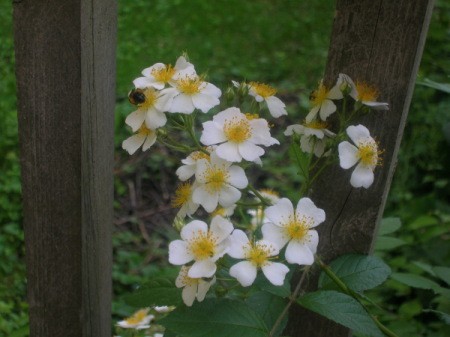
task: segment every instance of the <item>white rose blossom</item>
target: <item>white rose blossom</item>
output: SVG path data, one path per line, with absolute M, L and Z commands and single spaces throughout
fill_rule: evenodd
M 253 243 L 249 241 L 245 233 L 241 230 L 234 230 L 230 238 L 230 247 L 228 253 L 231 257 L 238 259 L 245 259 L 245 261 L 238 262 L 230 268 L 230 275 L 236 278 L 242 286 L 246 287 L 251 285 L 255 281 L 257 274 L 257 270 L 261 269 L 266 278 L 273 284 L 280 287 L 284 282 L 285 276 L 289 272 L 289 268 L 281 263 L 270 261 L 270 258 L 278 255 L 279 251 L 278 247 L 275 244 L 265 240 L 260 240 Z
M 142 88 L 153 87 L 156 89 L 160 90 L 164 88 L 166 84 L 173 83 L 180 77 L 187 75 L 195 75 L 196 73 L 193 65 L 187 61 L 184 56 L 180 56 L 177 60 L 175 66 L 173 67 L 169 64 L 157 63 L 143 70 L 141 74 L 145 77 L 140 77 L 134 80 L 133 83 L 136 88 Z
M 174 113 L 192 114 L 195 109 L 198 109 L 204 113 L 206 113 L 212 108 L 220 103 L 219 98 L 221 95 L 221 90 L 214 85 L 203 80 L 203 78 L 197 75 L 185 75 L 178 78 L 174 84 L 170 84 L 174 87 L 165 89 L 168 93 L 174 97 L 171 107 L 168 111 Z
M 313 107 L 312 108 L 306 117 L 306 123 L 309 123 L 316 119 L 318 115 L 321 120 L 325 121 L 329 116 L 335 112 L 337 108 L 333 100 L 343 99 L 343 95 L 340 88 L 341 83 L 341 79 L 339 78 L 336 84 L 332 88 L 328 90 L 325 86 L 321 80 L 318 87 L 311 95 L 310 99 Z
M 180 208 L 177 214 L 177 218 L 183 218 L 187 216 L 194 214 L 197 210 L 200 204 L 195 203 L 192 199 L 193 190 L 196 188 L 195 182 L 192 184 L 185 182 L 179 185 L 176 190 L 174 196 L 172 200 L 172 206 L 175 208 Z
M 209 161 L 205 159 L 200 159 L 197 163 L 197 169 L 195 175 L 197 186 L 193 193 L 193 201 L 198 204 L 202 205 L 205 210 L 210 213 L 214 211 L 219 203 L 222 207 L 228 207 L 236 203 L 241 197 L 241 193 L 239 190 L 248 186 L 248 180 L 243 169 L 238 166 L 232 165 L 232 163 L 219 158 L 214 151 L 210 157 Z
M 176 171 L 177 176 L 181 181 L 185 181 L 192 177 L 195 173 L 197 168 L 197 162 L 201 159 L 205 159 L 209 161 L 211 155 L 202 151 L 194 151 L 181 161 L 183 165 L 179 167 Z M 207 147 L 205 150 L 210 153 L 213 151 L 214 147 Z
M 149 328 L 151 320 L 153 320 L 155 316 L 150 314 L 150 316 L 148 313 L 150 309 L 149 308 L 145 308 L 139 310 L 129 317 L 124 320 L 118 322 L 117 325 L 118 326 L 122 328 L 127 328 L 139 330 Z
M 309 198 L 304 198 L 300 199 L 295 210 L 290 200 L 286 198 L 281 198 L 275 205 L 268 207 L 265 211 L 265 215 L 268 221 L 262 227 L 263 236 L 265 240 L 275 243 L 280 249 L 287 244 L 285 255 L 287 262 L 302 265 L 311 265 L 314 261 L 314 254 L 316 253 L 318 242 L 318 233 L 313 228 L 325 221 L 325 212 L 321 209 L 317 208 Z
M 357 81 L 356 84 L 353 81 L 348 75 L 342 74 L 338 74 L 342 85 L 347 85 L 350 89 L 349 95 L 356 101 L 373 109 L 378 110 L 389 110 L 389 104 L 384 102 L 376 102 L 378 94 L 376 89 L 366 83 Z
M 218 145 L 215 150 L 217 155 L 221 158 L 231 162 L 240 162 L 244 159 L 250 161 L 261 163 L 260 158 L 265 152 L 263 148 L 257 145 L 269 146 L 280 143 L 275 138 L 271 137 L 269 125 L 265 119 L 257 118 L 257 116 L 248 114 L 243 114 L 238 108 L 232 107 L 220 112 L 214 116 L 212 121 L 203 122 L 203 131 L 200 140 L 204 145 Z
M 217 267 L 215 263 L 220 258 L 227 252 L 229 243 L 229 236 L 234 228 L 230 221 L 220 216 L 217 216 L 212 219 L 210 229 L 205 222 L 199 220 L 195 220 L 185 225 L 181 230 L 180 235 L 182 240 L 178 240 L 172 241 L 169 245 L 169 263 L 176 265 L 183 265 L 188 263 L 194 261 L 193 265 L 189 268 L 188 276 L 191 278 L 212 277 L 216 271 Z
M 149 129 L 144 125 L 142 125 L 137 133 L 131 136 L 122 142 L 122 148 L 128 152 L 131 156 L 134 153 L 142 146 L 142 151 L 148 150 L 156 141 L 157 137 L 156 130 Z
M 174 93 L 165 89 L 161 91 L 157 91 L 153 88 L 146 88 L 142 91 L 145 96 L 145 102 L 138 104 L 137 110 L 128 115 L 125 121 L 125 123 L 131 127 L 133 131 L 138 130 L 144 122 L 148 128 L 155 129 L 163 126 L 167 123 L 167 118 L 164 112 L 170 108 L 172 104 Z
M 284 134 L 287 136 L 291 136 L 294 134 L 300 135 L 300 146 L 303 152 L 310 153 L 314 153 L 316 157 L 320 157 L 324 154 L 327 138 L 335 137 L 335 134 L 326 128 L 328 126 L 325 122 L 318 120 L 314 120 L 309 123 L 305 122 L 305 124 L 296 124 L 288 126 Z
M 249 95 L 253 96 L 257 102 L 265 102 L 271 115 L 275 118 L 281 117 L 283 115 L 287 115 L 286 106 L 280 99 L 275 96 L 277 90 L 269 85 L 263 83 L 255 82 L 248 83 Z M 235 86 L 237 85 L 233 83 Z
M 356 126 L 349 126 L 346 131 L 348 135 L 355 145 L 352 144 L 347 141 L 341 142 L 338 147 L 340 163 L 340 166 L 345 169 L 348 169 L 357 164 L 351 176 L 350 184 L 354 187 L 362 187 L 367 188 L 371 186 L 374 180 L 374 174 L 373 172 L 378 162 L 380 152 L 376 141 L 371 137 L 368 129 L 362 125 L 358 125 Z
M 178 276 L 175 282 L 177 288 L 183 288 L 182 293 L 182 298 L 184 303 L 188 306 L 191 306 L 196 298 L 199 302 L 203 301 L 210 287 L 214 284 L 216 280 L 215 276 L 210 280 L 205 280 L 201 278 L 193 278 L 189 276 L 190 267 L 182 266 Z

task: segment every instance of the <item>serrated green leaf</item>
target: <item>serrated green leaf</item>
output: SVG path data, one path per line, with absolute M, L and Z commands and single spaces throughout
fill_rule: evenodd
M 318 292 L 309 293 L 299 299 L 298 303 L 302 306 L 350 329 L 368 336 L 379 337 L 383 337 L 383 335 L 364 308 L 353 298 L 345 294 L 335 291 L 316 291 Z
M 342 256 L 330 263 L 329 266 L 338 277 L 351 289 L 358 292 L 374 288 L 385 281 L 391 273 L 390 269 L 380 258 L 373 256 L 351 254 Z M 338 289 L 334 282 L 323 272 L 322 272 L 319 278 L 319 288 L 330 289 Z
M 380 236 L 392 233 L 398 230 L 401 226 L 401 221 L 399 218 L 391 217 L 390 218 L 386 218 L 382 219 L 380 227 L 378 234 Z
M 271 330 L 287 303 L 286 299 L 280 297 L 264 291 L 254 292 L 247 300 L 246 298 L 246 303 L 258 313 L 264 320 L 268 328 Z M 286 315 L 281 323 L 276 330 L 273 336 L 279 336 L 283 331 L 287 323 L 288 319 L 288 315 Z
M 442 280 L 449 285 L 450 285 L 450 268 L 446 267 L 436 266 L 437 267 L 433 267 L 432 269 L 437 277 L 438 277 Z
M 397 281 L 414 288 L 425 289 L 433 290 L 440 287 L 437 283 L 432 280 L 429 279 L 419 275 L 408 273 L 392 273 L 391 278 Z
M 196 303 L 191 307 L 181 306 L 158 322 L 171 331 L 184 337 L 227 337 L 231 336 L 236 337 L 267 337 L 269 331 L 262 317 L 252 308 L 242 301 L 226 299 L 207 299 L 200 303 Z
M 131 306 L 139 308 L 158 305 L 159 306 L 168 305 L 172 305 L 176 306 L 182 303 L 181 290 L 176 287 L 173 281 L 166 279 L 156 279 L 147 283 L 134 292 L 130 294 L 123 296 L 125 303 Z
M 397 238 L 392 237 L 380 236 L 377 239 L 375 246 L 375 250 L 390 250 L 403 245 L 407 243 L 402 240 Z
M 434 310 L 430 309 L 424 309 L 423 312 L 427 312 L 434 313 L 444 322 L 448 325 L 450 325 L 450 315 L 441 311 Z

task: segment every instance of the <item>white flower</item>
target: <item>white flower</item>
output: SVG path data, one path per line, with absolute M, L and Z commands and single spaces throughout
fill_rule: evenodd
M 318 242 L 318 234 L 313 228 L 325 221 L 325 212 L 321 209 L 317 208 L 309 198 L 300 198 L 295 211 L 290 200 L 282 198 L 273 206 L 268 207 L 265 211 L 265 215 L 269 221 L 262 226 L 262 231 L 264 239 L 275 243 L 280 249 L 287 244 L 285 255 L 286 260 L 290 263 L 295 263 L 301 265 L 311 265 L 314 261 L 314 254 L 316 253 Z
M 182 240 L 178 240 L 172 241 L 169 245 L 169 263 L 176 265 L 183 265 L 194 260 L 194 263 L 189 270 L 188 275 L 191 278 L 212 277 L 216 271 L 216 266 L 215 262 L 227 252 L 229 241 L 229 236 L 233 230 L 233 226 L 229 220 L 225 219 L 220 216 L 216 216 L 212 220 L 209 230 L 205 222 L 197 220 L 192 221 L 182 228 L 180 234 Z
M 356 85 L 353 81 L 348 75 L 343 74 L 339 74 L 339 77 L 342 83 L 345 83 L 350 89 L 349 95 L 356 101 L 376 110 L 389 110 L 389 106 L 388 103 L 382 102 L 378 102 L 376 101 L 378 94 L 377 90 L 373 87 L 368 85 L 367 83 L 361 82 L 356 82 Z
M 167 83 L 173 83 L 178 78 L 182 76 L 189 75 L 196 75 L 195 70 L 193 65 L 186 60 L 184 56 L 180 56 L 177 60 L 175 66 L 173 67 L 169 64 L 157 63 L 150 67 L 143 70 L 141 74 L 145 77 L 140 77 L 134 80 L 133 83 L 136 88 L 142 88 L 153 87 L 156 89 L 163 89 Z
M 230 275 L 236 278 L 242 286 L 246 287 L 251 285 L 256 278 L 258 269 L 261 268 L 262 272 L 271 283 L 278 286 L 283 285 L 285 276 L 289 272 L 289 268 L 280 263 L 270 261 L 270 258 L 276 256 L 279 252 L 278 246 L 268 241 L 260 240 L 253 243 L 249 241 L 245 233 L 241 230 L 234 230 L 230 238 L 230 248 L 227 254 L 236 259 L 246 259 L 234 265 L 230 269 Z
M 319 120 L 314 120 L 309 123 L 301 124 L 296 124 L 288 126 L 284 134 L 287 136 L 292 136 L 290 135 L 296 134 L 300 135 L 300 145 L 303 152 L 310 153 L 314 153 L 317 157 L 321 157 L 324 153 L 326 145 L 327 138 L 333 137 L 336 135 L 327 129 L 326 130 L 327 124 Z
M 241 198 L 241 192 L 238 190 L 245 188 L 248 184 L 248 180 L 242 168 L 220 158 L 213 152 L 210 157 L 210 160 L 202 159 L 197 162 L 197 170 L 195 175 L 197 186 L 193 193 L 193 201 L 203 206 L 206 211 L 210 213 L 214 211 L 219 203 L 222 207 L 228 207 L 236 203 Z
M 203 301 L 210 287 L 214 284 L 216 279 L 215 276 L 209 281 L 205 280 L 201 278 L 193 278 L 189 276 L 190 267 L 182 266 L 179 274 L 176 280 L 176 286 L 179 288 L 183 288 L 182 292 L 182 296 L 183 302 L 188 306 L 192 306 L 192 305 L 196 297 L 199 302 Z
M 217 215 L 228 218 L 233 215 L 236 205 L 232 205 L 228 207 L 217 207 L 211 214 L 212 218 L 213 217 Z
M 374 139 L 371 137 L 368 129 L 362 125 L 358 125 L 356 126 L 349 126 L 346 131 L 348 135 L 355 145 L 352 144 L 346 141 L 340 143 L 338 147 L 339 152 L 340 166 L 345 169 L 348 169 L 357 164 L 357 165 L 351 176 L 350 184 L 354 187 L 362 187 L 366 188 L 370 187 L 374 180 L 374 174 L 373 172 L 378 162 L 379 153 L 378 146 Z
M 153 309 L 158 313 L 167 313 L 172 311 L 176 308 L 173 306 L 154 306 Z
M 202 78 L 196 75 L 185 75 L 176 80 L 173 88 L 164 89 L 174 96 L 173 102 L 169 112 L 177 113 L 190 114 L 196 109 L 198 109 L 204 113 L 208 112 L 212 108 L 220 103 L 219 98 L 221 95 L 221 90 L 212 84 L 204 81 Z
M 142 125 L 137 133 L 128 138 L 122 142 L 122 148 L 128 152 L 131 155 L 136 152 L 138 148 L 142 146 L 142 151 L 148 150 L 155 142 L 157 138 L 156 130 L 149 129 L 144 125 Z
M 266 84 L 255 82 L 251 82 L 247 84 L 249 89 L 249 94 L 254 97 L 257 102 L 261 102 L 265 101 L 267 105 L 269 111 L 271 115 L 275 118 L 277 118 L 283 115 L 287 115 L 286 106 L 280 99 L 274 96 L 277 92 L 276 89 Z M 237 85 L 233 83 L 235 86 Z
M 343 95 L 340 89 L 341 82 L 339 78 L 337 82 L 329 91 L 325 86 L 321 80 L 318 87 L 311 95 L 310 99 L 313 106 L 312 108 L 306 117 L 306 122 L 309 123 L 316 119 L 317 115 L 319 115 L 321 120 L 325 121 L 330 115 L 336 111 L 336 106 L 332 100 L 342 99 Z
M 280 143 L 276 139 L 271 137 L 270 133 L 270 129 L 266 120 L 258 118 L 253 115 L 241 113 L 238 108 L 233 107 L 220 112 L 214 116 L 212 121 L 203 122 L 203 131 L 200 140 L 204 145 L 214 145 L 219 144 L 215 150 L 217 155 L 221 158 L 231 162 L 239 162 L 243 159 L 260 163 L 260 157 L 266 152 L 258 145 L 269 146 Z
M 194 214 L 197 210 L 200 204 L 195 203 L 192 199 L 192 193 L 196 186 L 192 184 L 186 182 L 179 185 L 176 190 L 175 195 L 172 200 L 172 206 L 175 208 L 180 208 L 177 214 L 177 218 L 183 218 L 187 215 L 191 216 L 190 215 Z
M 131 316 L 124 320 L 118 322 L 117 325 L 122 328 L 131 328 L 139 330 L 142 329 L 146 329 L 150 327 L 149 323 L 154 317 L 154 315 L 148 315 L 148 313 L 150 309 L 149 308 L 145 308 L 137 311 Z
M 138 109 L 127 116 L 125 123 L 131 127 L 133 131 L 138 130 L 144 122 L 148 128 L 155 129 L 163 126 L 167 123 L 167 118 L 164 112 L 168 110 L 172 104 L 174 94 L 166 89 L 159 92 L 152 88 L 147 88 L 142 91 L 145 96 L 145 101 L 138 105 Z
M 201 159 L 205 159 L 209 161 L 210 155 L 202 151 L 194 151 L 186 158 L 180 161 L 185 165 L 180 166 L 176 171 L 177 176 L 181 181 L 185 181 L 192 177 L 195 173 L 197 168 L 197 162 Z M 207 147 L 206 150 L 209 153 L 213 151 L 213 147 Z

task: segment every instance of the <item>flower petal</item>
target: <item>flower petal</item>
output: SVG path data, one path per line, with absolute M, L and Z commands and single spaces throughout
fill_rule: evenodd
M 285 234 L 284 228 L 275 225 L 271 223 L 267 223 L 262 226 L 261 230 L 262 230 L 264 240 L 266 240 L 272 242 L 280 249 L 282 249 L 289 240 L 289 239 Z
M 215 263 L 209 259 L 205 259 L 205 260 L 196 261 L 191 267 L 189 270 L 188 275 L 190 278 L 212 277 L 216 271 L 217 268 Z
M 372 170 L 372 168 L 365 166 L 360 163 L 356 167 L 351 176 L 350 184 L 354 187 L 358 188 L 359 187 L 363 187 L 367 189 L 367 188 L 371 186 L 374 180 L 374 174 Z
M 361 138 L 371 138 L 369 130 L 364 126 L 363 125 L 359 125 L 355 126 L 351 125 L 346 130 L 347 133 L 350 138 L 353 142 L 354 144 L 358 145 Z
M 125 118 L 125 123 L 131 127 L 133 131 L 134 132 L 135 132 L 141 127 L 144 122 L 146 115 L 145 111 L 141 109 L 138 109 L 127 116 L 126 120 Z
M 227 139 L 224 132 L 223 133 L 223 128 L 217 123 L 213 121 L 207 121 L 202 124 L 203 126 L 203 131 L 200 139 L 201 143 L 205 145 L 209 145 L 218 144 L 226 141 Z
M 262 267 L 262 270 L 267 279 L 274 285 L 279 286 L 283 285 L 286 274 L 289 272 L 289 268 L 283 264 L 281 263 L 276 263 L 270 262 L 268 263 Z
M 265 215 L 273 224 L 281 227 L 285 224 L 287 219 L 294 214 L 294 209 L 292 204 L 290 200 L 286 198 L 281 198 L 275 205 L 268 207 L 265 211 Z
M 148 110 L 147 111 L 145 115 L 145 122 L 146 126 L 150 129 L 156 129 L 165 125 L 167 121 L 167 117 L 166 117 L 165 113 L 162 112 L 153 108 L 152 108 Z
M 270 114 L 275 118 L 281 117 L 283 115 L 287 115 L 287 112 L 285 108 L 286 106 L 280 99 L 274 96 L 270 96 L 265 99 L 266 102 L 269 110 Z
M 243 158 L 248 161 L 254 161 L 260 157 L 265 153 L 264 149 L 249 142 L 247 142 L 240 144 L 238 148 L 239 152 L 242 157 Z
M 211 223 L 210 230 L 213 235 L 217 238 L 217 243 L 219 243 L 226 239 L 232 233 L 234 228 L 232 224 L 229 220 L 224 218 L 221 216 L 216 216 L 212 219 Z
M 178 94 L 180 95 L 175 96 L 171 107 L 168 112 L 175 112 L 186 114 L 191 114 L 194 110 L 195 108 L 192 101 L 191 96 L 186 95 L 182 94 Z
M 234 258 L 238 259 L 242 259 L 245 258 L 246 254 L 246 247 L 248 247 L 250 243 L 248 237 L 247 239 L 247 235 L 241 230 L 238 229 L 234 230 L 230 237 L 230 246 L 228 251 L 227 254 Z
M 124 140 L 122 144 L 122 148 L 128 152 L 131 155 L 137 151 L 141 145 L 145 142 L 146 138 L 145 134 L 139 133 L 134 135 L 133 135 L 125 140 Z
M 206 235 L 208 231 L 208 227 L 206 223 L 202 221 L 198 220 L 193 220 L 184 226 L 181 230 L 180 235 L 183 240 L 188 241 L 196 237 L 200 234 Z
M 183 288 L 182 293 L 182 298 L 185 305 L 191 307 L 195 299 L 197 292 L 197 287 L 198 287 L 197 283 L 193 283 L 188 285 L 187 285 Z
M 241 198 L 241 193 L 239 190 L 232 186 L 224 186 L 219 193 L 219 197 L 218 202 L 221 206 L 226 207 L 232 206 L 234 204 Z
M 142 151 L 146 151 L 147 150 L 155 143 L 157 138 L 156 133 L 151 133 L 153 134 L 148 134 L 142 148 Z
M 231 276 L 236 278 L 240 284 L 244 287 L 250 286 L 254 281 L 256 279 L 257 273 L 257 269 L 251 262 L 247 261 L 242 261 L 230 267 L 229 273 Z
M 317 231 L 313 230 L 309 230 L 306 237 L 304 240 L 304 242 L 313 254 L 314 254 L 317 252 L 317 248 L 319 240 L 318 234 Z
M 193 105 L 204 113 L 207 113 L 210 109 L 219 104 L 220 104 L 220 100 L 216 97 L 207 94 L 199 93 L 200 94 L 193 95 L 192 98 Z
M 245 172 L 241 167 L 233 165 L 229 169 L 229 175 L 228 183 L 237 188 L 240 189 L 246 188 L 248 184 L 248 180 L 245 174 Z
M 339 143 L 338 149 L 340 162 L 340 166 L 344 169 L 347 169 L 353 166 L 358 162 L 359 158 L 357 154 L 358 154 L 358 148 L 346 141 Z
M 187 242 L 180 240 L 176 240 L 169 243 L 169 262 L 174 265 L 183 265 L 193 260 L 193 257 L 187 246 Z
M 227 142 L 218 146 L 215 151 L 217 155 L 221 158 L 231 162 L 241 162 L 242 158 L 241 154 L 239 153 L 239 149 L 238 144 L 231 142 Z
M 205 210 L 210 213 L 214 211 L 216 208 L 218 204 L 219 197 L 219 193 L 210 193 L 210 190 L 205 186 L 199 186 L 193 191 L 192 200 L 196 203 L 202 205 Z
M 211 285 L 215 283 L 215 276 L 214 279 L 210 282 L 205 281 L 203 280 L 199 280 L 198 284 L 197 295 L 197 300 L 200 302 L 202 302 L 211 286 Z
M 298 203 L 297 205 L 296 212 L 297 218 L 299 218 L 303 215 L 305 215 L 314 219 L 314 223 L 310 227 L 314 227 L 325 221 L 325 213 L 323 209 L 319 209 L 313 202 L 310 198 L 301 198 Z
M 320 111 L 320 116 L 321 120 L 325 121 L 328 117 L 336 111 L 336 106 L 333 101 L 329 100 L 330 99 L 325 99 L 321 106 Z
M 292 264 L 307 265 L 312 265 L 314 262 L 314 256 L 309 247 L 302 243 L 297 241 L 291 240 L 286 248 L 285 257 L 288 262 Z

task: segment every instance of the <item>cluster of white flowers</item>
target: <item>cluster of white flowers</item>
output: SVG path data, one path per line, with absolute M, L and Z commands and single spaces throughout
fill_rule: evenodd
M 321 81 L 318 87 L 311 95 L 312 108 L 306 117 L 303 124 L 296 124 L 288 126 L 285 132 L 285 136 L 300 135 L 300 146 L 303 152 L 312 153 L 318 158 L 329 155 L 331 149 L 327 146 L 336 134 L 327 129 L 328 125 L 326 119 L 337 111 L 335 101 L 342 100 L 349 96 L 354 102 L 354 113 L 365 106 L 377 110 L 388 110 L 388 104 L 376 101 L 378 92 L 372 87 L 362 82 L 355 83 L 348 75 L 340 74 L 336 83 L 329 91 Z M 358 164 L 352 174 L 350 182 L 353 187 L 370 187 L 374 180 L 373 172 L 379 161 L 380 151 L 376 142 L 371 136 L 367 128 L 362 125 L 348 126 L 346 132 L 355 145 L 345 140 L 338 145 L 340 165 L 344 170 Z
M 245 287 L 253 285 L 259 270 L 273 285 L 282 286 L 289 269 L 286 264 L 307 265 L 313 264 L 319 240 L 318 233 L 314 228 L 325 221 L 325 212 L 316 206 L 310 198 L 302 197 L 295 207 L 289 199 L 279 197 L 277 193 L 270 190 L 257 190 L 251 186 L 244 169 L 251 163 L 262 165 L 261 157 L 265 154 L 265 148 L 280 144 L 278 140 L 272 137 L 269 122 L 254 112 L 250 113 L 238 107 L 229 107 L 215 114 L 212 119 L 203 123 L 201 135 L 197 140 L 191 124 L 185 129 L 194 139 L 195 146 L 191 148 L 183 145 L 187 155 L 176 172 L 180 182 L 172 201 L 173 206 L 179 209 L 175 223 L 181 238 L 169 243 L 169 263 L 182 267 L 175 283 L 178 288 L 182 288 L 182 299 L 187 306 L 204 299 L 208 291 L 218 278 L 217 271 L 223 270 Z M 145 152 L 158 138 L 158 129 L 165 127 L 168 122 L 168 114 L 190 115 L 196 110 L 206 113 L 220 104 L 221 90 L 197 74 L 193 65 L 182 56 L 177 61 L 174 67 L 159 63 L 143 70 L 142 75 L 134 81 L 135 89 L 130 92 L 130 102 L 138 108 L 126 118 L 126 123 L 137 133 L 123 142 L 123 148 L 132 154 L 141 146 Z M 336 101 L 351 98 L 354 103 L 354 112 L 364 108 L 387 109 L 387 104 L 376 102 L 376 91 L 366 85 L 353 82 L 348 75 L 340 74 L 335 85 L 329 91 L 322 82 L 311 96 L 312 108 L 303 123 L 288 126 L 285 132 L 286 136 L 300 135 L 300 149 L 317 157 L 330 157 L 337 146 L 341 168 L 347 169 L 356 165 L 350 180 L 351 186 L 368 188 L 374 181 L 373 171 L 379 160 L 378 146 L 367 129 L 361 125 L 347 127 L 346 131 L 353 144 L 347 141 L 333 143 L 337 135 L 328 129 L 327 119 L 338 110 Z M 272 117 L 277 118 L 287 114 L 285 104 L 275 96 L 277 91 L 269 85 L 257 82 L 233 82 L 234 91 L 249 96 L 258 110 L 267 109 Z M 233 224 L 231 217 L 246 193 L 255 201 L 247 212 L 252 219 L 241 219 L 244 223 Z M 184 219 L 192 216 L 201 209 L 209 215 L 210 223 L 193 219 L 186 224 Z M 138 315 L 143 327 L 147 326 L 152 318 L 145 309 Z M 132 317 L 123 326 L 139 320 Z

